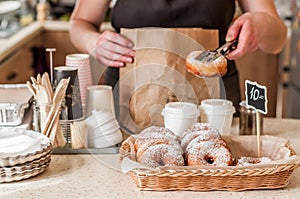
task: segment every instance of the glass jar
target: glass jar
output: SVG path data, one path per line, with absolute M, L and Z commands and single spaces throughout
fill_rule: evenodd
M 259 117 L 259 121 L 258 124 L 260 128 L 260 135 L 264 134 L 263 133 L 263 116 L 260 112 L 256 113 L 256 110 L 247 106 L 245 101 L 242 101 L 240 104 L 240 115 L 239 130 L 239 134 L 242 135 L 256 135 L 257 133 L 257 116 Z

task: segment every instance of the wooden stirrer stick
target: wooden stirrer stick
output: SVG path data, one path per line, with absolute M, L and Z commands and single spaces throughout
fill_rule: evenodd
M 256 111 L 256 124 L 257 140 L 257 152 L 259 154 L 257 154 L 259 158 L 261 155 L 261 147 L 260 136 L 261 132 L 260 125 L 260 115 L 258 111 Z

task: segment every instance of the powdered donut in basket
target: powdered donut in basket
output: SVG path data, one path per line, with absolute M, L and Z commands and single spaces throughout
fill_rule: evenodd
M 195 138 L 188 146 L 186 150 L 186 164 L 189 166 L 231 166 L 232 164 L 232 158 L 230 150 L 223 140 L 218 142 L 212 140 L 204 141 L 198 138 Z
M 180 145 L 176 135 L 168 129 L 161 127 L 157 127 L 153 126 L 155 127 L 150 127 L 141 132 L 137 138 L 134 145 L 135 145 L 136 155 L 137 161 L 141 163 L 150 167 L 155 168 L 159 166 L 183 166 L 184 164 L 183 152 Z
M 182 135 L 181 142 L 181 146 L 184 152 L 186 149 L 186 148 L 191 141 L 197 137 L 202 137 L 200 138 L 204 141 L 214 139 L 218 139 L 216 140 L 222 139 L 217 129 L 211 126 L 210 124 L 206 123 L 196 123 L 190 128 L 184 131 Z
M 175 143 L 179 142 L 179 140 L 177 136 L 170 130 L 166 128 L 162 127 L 154 126 L 150 126 L 152 127 L 149 127 L 140 132 L 134 144 L 136 153 L 138 149 L 139 148 L 143 145 L 153 141 L 157 141 L 166 143 L 167 142 L 175 142 Z
M 223 56 L 218 57 L 217 59 L 209 63 L 206 63 L 202 61 L 195 59 L 202 51 L 192 51 L 186 58 L 186 69 L 193 74 L 199 76 L 203 77 L 222 76 L 226 74 L 227 70 L 227 59 Z
M 217 130 L 213 127 L 208 124 L 196 123 L 190 130 L 190 132 L 185 135 L 182 141 L 181 145 L 184 149 L 185 155 L 186 165 L 191 166 L 232 166 L 232 157 L 231 152 L 227 144 L 222 138 Z
M 236 166 L 247 166 L 260 163 L 268 163 L 272 161 L 272 159 L 268 157 L 240 157 L 242 158 L 235 159 L 233 165 Z

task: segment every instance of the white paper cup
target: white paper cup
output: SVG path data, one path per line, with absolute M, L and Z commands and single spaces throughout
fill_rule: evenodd
M 164 123 L 165 127 L 169 129 L 175 134 L 179 137 L 183 132 L 183 131 L 187 129 L 197 122 L 198 117 L 199 115 L 198 110 L 196 105 L 192 103 L 182 102 L 172 102 L 167 104 L 166 104 L 164 109 L 162 110 L 162 114 L 164 117 Z
M 90 116 L 91 115 L 93 110 L 98 111 L 108 112 L 112 113 L 112 114 L 115 119 L 115 113 L 114 102 L 113 98 L 112 87 L 107 85 L 96 85 L 88 87 L 87 105 L 86 108 L 86 117 Z
M 219 130 L 220 134 L 223 135 L 230 135 L 230 133 L 232 122 L 233 115 L 235 111 L 235 109 L 231 101 L 227 100 L 219 99 L 208 99 L 202 101 L 200 107 L 199 105 L 200 114 L 200 118 L 201 122 L 205 123 L 209 123 Z

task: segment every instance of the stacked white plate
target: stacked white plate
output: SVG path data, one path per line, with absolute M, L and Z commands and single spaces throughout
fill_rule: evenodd
M 85 121 L 88 127 L 88 147 L 91 148 L 102 148 L 116 145 L 122 141 L 122 134 L 118 123 L 115 119 L 112 113 L 110 112 L 93 111 L 91 116 L 86 119 Z
M 43 172 L 49 165 L 51 160 L 51 156 L 52 146 L 49 139 L 45 136 L 40 133 L 28 130 L 9 128 L 10 129 L 1 129 L 0 132 L 0 183 L 7 182 L 17 181 L 29 178 L 37 175 Z

